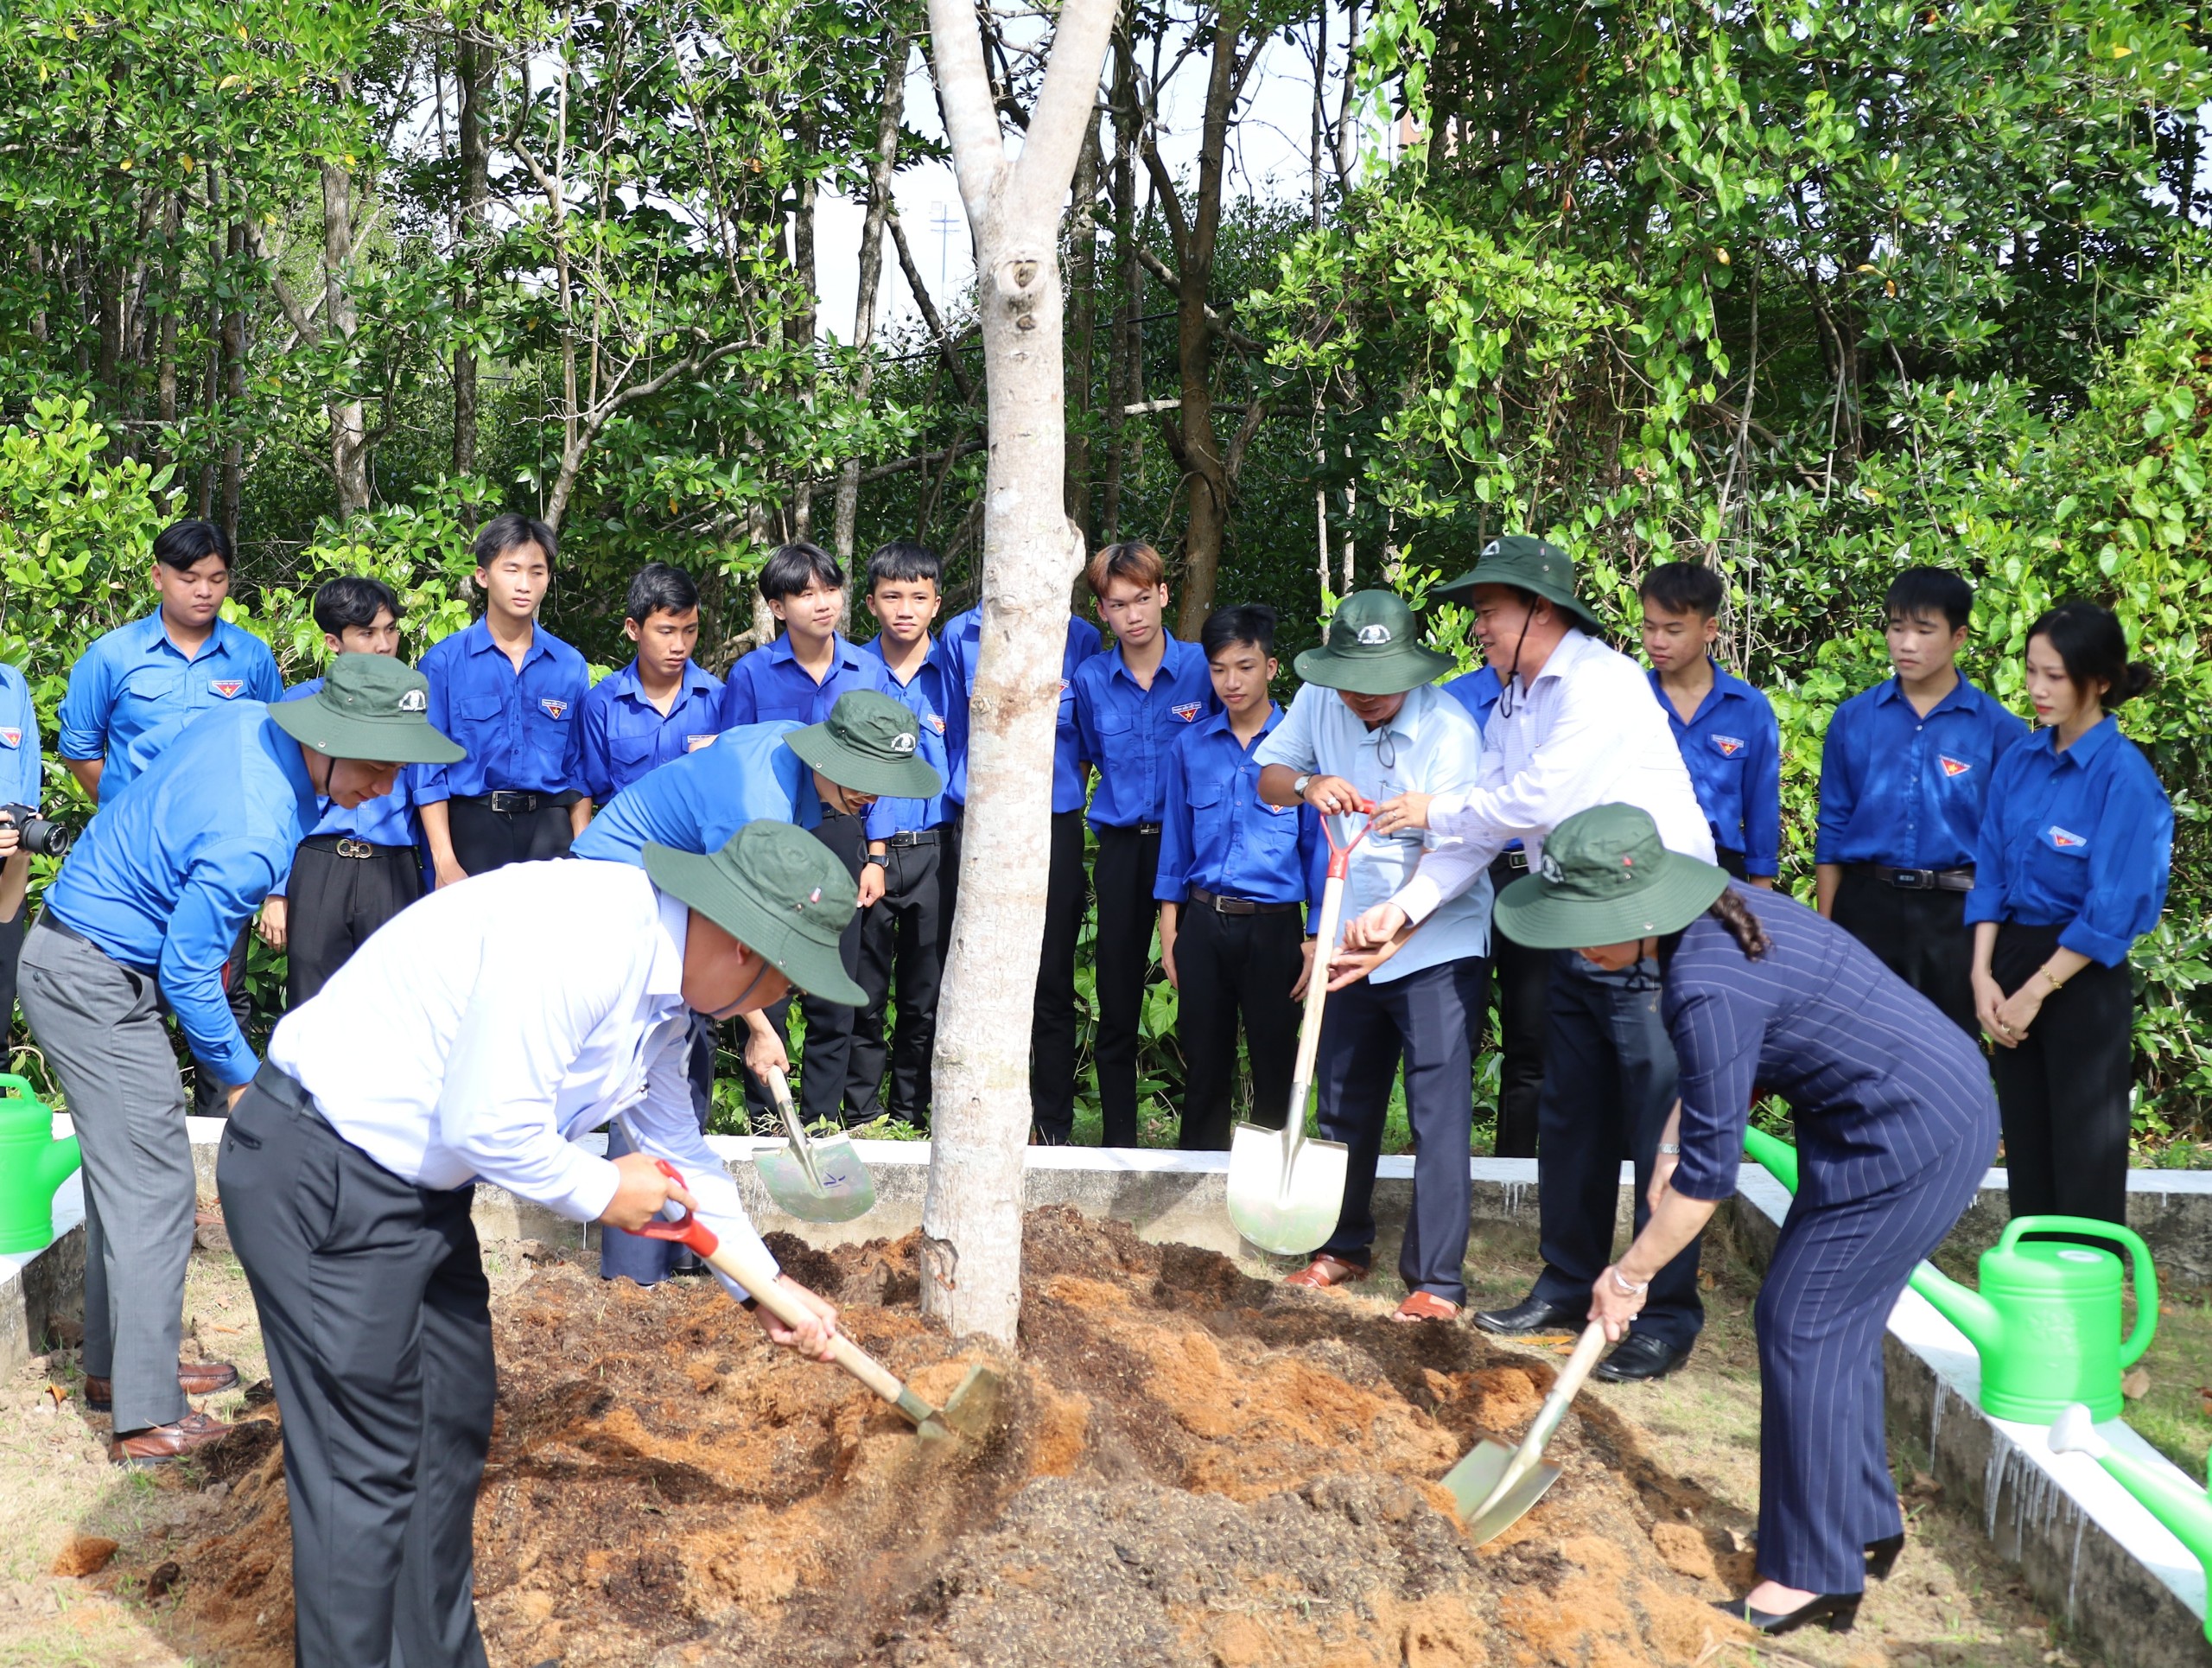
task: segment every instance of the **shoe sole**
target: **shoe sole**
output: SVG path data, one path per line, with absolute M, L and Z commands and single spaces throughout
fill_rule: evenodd
M 1471 1317 L 1472 1325 L 1492 1335 L 1503 1337 L 1525 1337 L 1563 1331 L 1579 1333 L 1584 1324 L 1570 1321 L 1525 1327 L 1507 1327 L 1497 1324 L 1478 1314 Z

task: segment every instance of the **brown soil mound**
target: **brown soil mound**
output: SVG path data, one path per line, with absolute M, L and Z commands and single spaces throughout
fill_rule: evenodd
M 1465 1327 L 1402 1327 L 1336 1298 L 1247 1278 L 1224 1259 L 1052 1210 L 1028 1220 L 1021 1353 L 988 1438 L 929 1448 L 846 1376 L 774 1351 L 715 1287 L 681 1281 L 647 1293 L 562 1264 L 543 1270 L 499 1308 L 499 1419 L 477 1516 L 479 1608 L 494 1665 L 885 1665 L 887 1668 L 979 1668 L 983 1665 L 1378 1665 L 1690 1663 L 1723 1628 L 1706 1601 L 1653 1544 L 1652 1525 L 1680 1535 L 1694 1506 L 1643 1461 L 1627 1429 L 1598 1410 L 1568 1422 L 1550 1448 L 1566 1473 L 1539 1509 L 1494 1544 L 1470 1548 L 1436 1480 L 1480 1432 L 1517 1437 L 1549 1381 L 1544 1367 L 1491 1349 Z M 214 1527 L 188 1546 L 135 1548 L 131 1565 L 180 1561 L 178 1642 L 234 1668 L 290 1661 L 288 1522 L 272 1427 L 243 1431 L 211 1465 L 232 1482 Z M 851 1335 L 938 1400 L 982 1350 L 948 1353 L 918 1316 L 915 1238 L 822 1255 L 791 1241 L 776 1247 L 796 1276 L 839 1297 Z

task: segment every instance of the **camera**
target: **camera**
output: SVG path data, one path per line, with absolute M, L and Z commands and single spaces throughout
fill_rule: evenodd
M 21 849 L 32 854 L 59 858 L 66 856 L 74 836 L 69 827 L 42 817 L 32 808 L 21 805 L 0 805 L 0 818 L 10 821 L 19 831 Z

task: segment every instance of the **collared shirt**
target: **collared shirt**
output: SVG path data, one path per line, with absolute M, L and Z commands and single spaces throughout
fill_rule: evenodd
M 1119 646 L 1085 663 L 1073 676 L 1078 751 L 1096 767 L 1100 779 L 1088 809 L 1092 827 L 1126 827 L 1161 820 L 1166 754 L 1181 733 L 1219 709 L 1205 653 L 1198 645 L 1179 640 L 1163 628 L 1164 653 L 1148 689 L 1136 682 Z
M 689 1085 L 690 1013 L 681 992 L 689 908 L 656 888 L 641 869 L 606 863 L 559 862 L 511 865 L 433 893 L 381 927 L 311 1000 L 283 1017 L 271 1038 L 270 1060 L 302 1085 L 336 1133 L 394 1175 L 423 1188 L 448 1189 L 480 1179 L 582 1222 L 597 1218 L 614 1196 L 615 1165 L 572 1143 L 620 1115 L 638 1149 L 674 1163 L 717 1237 L 765 1257 L 734 1186 L 697 1128 Z
M 24 674 L 12 665 L 0 662 L 0 803 L 39 808 L 41 791 L 41 758 L 40 735 L 32 699 Z
M 782 719 L 809 724 L 825 721 L 838 697 L 851 689 L 869 689 L 896 697 L 899 693 L 879 657 L 864 653 L 840 633 L 833 637 L 830 667 L 819 683 L 795 658 L 787 633 L 743 657 L 732 667 L 722 696 L 719 718 L 725 729 Z
M 432 646 L 418 665 L 429 684 L 428 721 L 467 751 L 465 759 L 448 766 L 422 767 L 414 791 L 418 804 L 438 803 L 454 797 L 477 798 L 499 789 L 554 794 L 582 793 L 581 705 L 590 683 L 588 666 L 579 652 L 538 625 L 519 672 L 481 619 Z
M 1307 901 L 1317 909 L 1327 860 L 1318 814 L 1308 805 L 1279 808 L 1259 799 L 1256 750 L 1282 722 L 1282 710 L 1274 703 L 1249 748 L 1237 741 L 1225 710 L 1204 718 L 1178 736 L 1166 758 L 1160 854 L 1154 896 L 1161 901 L 1184 903 L 1192 885 L 1222 896 L 1276 903 Z
M 934 644 L 930 655 L 903 685 L 887 664 L 880 635 L 861 646 L 861 652 L 882 663 L 886 678 L 897 697 L 915 714 L 918 723 L 918 755 L 949 782 L 950 779 L 948 742 L 950 725 L 945 697 L 945 670 L 936 656 Z M 880 799 L 866 817 L 866 833 L 870 839 L 886 838 L 893 833 L 928 830 L 947 822 L 957 808 L 942 792 L 927 799 L 900 798 Z
M 303 837 L 344 836 L 383 846 L 412 846 L 418 844 L 411 788 L 416 766 L 399 768 L 392 792 L 351 809 L 324 800 L 321 816 Z M 315 677 L 284 692 L 283 702 L 311 697 L 323 687 L 324 678 Z M 289 869 L 271 893 L 273 896 L 286 896 L 289 890 Z
M 1815 857 L 1822 864 L 1872 863 L 1905 869 L 1949 869 L 1973 864 L 1991 778 L 2000 758 L 2030 732 L 2024 723 L 1964 678 L 1923 716 L 1916 712 L 1896 677 L 1840 703 L 1830 718 L 1823 748 Z
M 641 865 L 643 845 L 651 842 L 697 855 L 715 852 L 740 829 L 754 819 L 788 821 L 809 829 L 819 825 L 823 807 L 809 767 L 782 740 L 801 724 L 782 720 L 724 730 L 709 744 L 649 772 L 595 816 L 570 847 L 574 856 Z
M 296 847 L 319 819 L 317 799 L 299 746 L 270 719 L 266 703 L 241 699 L 189 723 L 124 792 L 109 799 L 73 848 L 44 896 L 45 908 L 123 965 L 154 974 L 198 1061 L 227 1085 L 250 1082 L 257 1064 L 225 999 L 223 972 L 238 933 L 291 865 Z
M 1310 684 L 1300 688 L 1283 721 L 1260 744 L 1253 758 L 1258 767 L 1282 764 L 1300 774 L 1332 774 L 1348 780 L 1360 794 L 1378 803 L 1412 790 L 1445 795 L 1471 790 L 1482 764 L 1481 739 L 1459 703 L 1432 685 L 1409 691 L 1396 716 L 1370 731 L 1330 688 Z M 1346 920 L 1385 901 L 1405 906 L 1409 893 L 1430 901 L 1427 918 L 1399 952 L 1370 976 L 1380 984 L 1443 963 L 1488 952 L 1491 892 L 1485 863 L 1459 866 L 1448 887 L 1424 884 L 1432 865 L 1459 850 L 1457 837 L 1433 828 L 1384 837 L 1370 834 L 1354 849 L 1349 863 L 1344 910 Z M 1357 822 L 1346 818 L 1337 836 L 1345 841 L 1357 834 Z
M 58 716 L 57 753 L 65 760 L 105 759 L 99 793 L 103 805 L 130 782 L 186 723 L 207 711 L 238 701 L 270 702 L 280 698 L 283 690 L 275 657 L 260 638 L 219 616 L 197 653 L 189 657 L 170 640 L 159 610 L 102 635 L 74 665 Z
M 1523 841 L 1532 866 L 1541 861 L 1542 839 L 1566 818 L 1594 805 L 1626 802 L 1649 813 L 1666 847 L 1710 863 L 1715 856 L 1710 829 L 1664 718 L 1651 701 L 1643 672 L 1634 662 L 1578 629 L 1570 629 L 1532 680 L 1516 678 L 1517 691 L 1499 703 L 1485 729 L 1478 786 L 1440 796 L 1429 805 L 1429 827 L 1462 842 L 1427 865 L 1399 901 L 1417 922 L 1462 880 L 1468 866 L 1484 868 L 1515 838 Z
M 2152 929 L 2164 907 L 2169 879 L 2174 818 L 2170 799 L 2147 760 L 2108 715 L 2063 752 L 2056 748 L 2056 729 L 2044 727 L 2000 760 L 1992 779 L 1975 851 L 1975 884 L 1966 902 L 1967 922 L 2013 920 L 2025 925 L 2063 926 L 2059 944 L 2110 967 L 2124 963 L 2134 941 Z
M 642 691 L 635 659 L 627 666 L 600 680 L 584 696 L 582 712 L 581 766 L 583 785 L 596 804 L 602 805 L 651 769 L 707 744 L 718 731 L 722 683 L 687 659 L 677 693 L 665 716 Z
M 1717 847 L 1742 853 L 1747 875 L 1768 879 L 1778 875 L 1780 834 L 1780 760 L 1778 723 L 1764 693 L 1708 659 L 1714 682 L 1686 724 L 1653 670 L 1648 674 L 1652 691 L 1669 723 Z
M 969 713 L 980 659 L 981 607 L 963 612 L 947 623 L 933 653 L 944 670 L 949 757 L 951 767 L 946 797 L 956 806 L 964 805 L 968 796 Z M 1084 809 L 1088 793 L 1087 774 L 1076 729 L 1073 680 L 1078 668 L 1102 653 L 1098 628 L 1078 616 L 1070 617 L 1064 647 L 1056 734 L 1052 808 L 1055 814 Z
M 1460 703 L 1473 722 L 1478 732 L 1483 731 L 1503 692 L 1503 684 L 1494 667 L 1485 665 L 1443 684 L 1443 691 Z

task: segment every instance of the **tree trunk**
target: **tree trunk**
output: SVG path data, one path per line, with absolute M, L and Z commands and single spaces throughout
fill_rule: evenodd
M 893 181 L 902 118 L 908 40 L 904 31 L 895 26 L 887 32 L 884 54 L 885 72 L 874 153 L 871 162 L 869 199 L 862 230 L 853 346 L 860 360 L 855 384 L 855 397 L 864 404 L 872 387 L 874 358 L 870 352 L 882 264 L 885 226 L 893 207 Z M 854 557 L 861 461 L 857 455 L 847 460 L 841 471 L 835 508 L 835 549 L 840 562 L 849 569 Z
M 1137 119 L 1133 48 L 1126 28 L 1115 34 L 1113 83 L 1109 100 L 1116 128 L 1116 156 L 1109 184 L 1113 205 L 1116 271 L 1116 307 L 1109 328 L 1108 444 L 1102 492 L 1101 533 L 1103 543 L 1118 542 L 1121 531 L 1121 502 L 1127 463 L 1126 407 L 1138 399 L 1142 369 L 1138 349 L 1137 300 L 1142 276 L 1134 252 L 1136 151 L 1140 126 Z
M 1071 587 L 1082 557 L 1082 540 L 1064 515 L 1064 345 L 1058 250 L 1060 215 L 1096 93 L 1115 0 L 1064 0 L 1041 88 L 1017 159 L 1007 157 L 974 10 L 963 0 L 930 0 L 932 56 L 960 188 L 976 245 L 978 309 L 986 362 L 989 437 L 980 658 L 972 695 L 963 892 L 939 1006 L 931 1162 L 923 1219 L 923 1308 L 956 1335 L 979 1332 L 1010 1348 L 1020 1321 L 1022 1179 L 1031 1111 L 1028 1090 L 1029 1024 L 1043 925 L 1049 855 L 1052 763 Z
M 477 289 L 467 278 L 482 248 L 489 202 L 488 154 L 483 113 L 492 67 L 491 54 L 485 44 L 466 26 L 457 31 L 454 63 L 459 97 L 457 151 L 461 192 L 455 310 L 465 321 L 479 302 Z M 452 350 L 451 372 L 454 402 L 453 474 L 462 477 L 475 471 L 480 424 L 479 365 L 475 347 L 464 332 L 456 341 Z
M 1090 525 L 1091 447 L 1087 419 L 1092 408 L 1094 341 L 1096 313 L 1096 204 L 1100 155 L 1100 118 L 1095 107 L 1089 120 L 1074 178 L 1069 215 L 1071 319 L 1067 378 L 1069 407 L 1077 420 L 1067 442 L 1064 494 L 1066 513 L 1076 527 L 1087 532 Z
M 798 353 L 810 361 L 813 355 L 819 302 L 816 248 L 817 180 L 810 172 L 799 183 L 791 226 L 791 262 L 799 283 L 804 304 L 787 328 L 786 338 Z M 802 540 L 811 539 L 812 480 L 803 469 L 793 482 L 792 507 L 793 538 Z M 796 126 L 800 147 L 811 155 L 818 136 L 811 114 L 804 114 Z M 814 404 L 810 374 L 800 392 L 801 404 L 810 409 Z
M 324 315 L 326 340 L 350 343 L 359 324 L 347 277 L 353 237 L 350 175 L 342 164 L 326 161 L 322 167 Z M 359 398 L 331 399 L 327 407 L 331 426 L 332 465 L 340 520 L 366 511 L 369 500 L 365 411 Z M 350 91 L 341 79 L 340 90 Z
M 219 520 L 235 551 L 242 500 L 243 438 L 237 426 L 241 420 L 246 392 L 246 322 L 241 301 L 235 293 L 222 314 L 220 349 L 224 372 L 225 424 L 231 430 L 222 449 Z M 243 221 L 232 220 L 228 228 L 226 251 L 229 265 L 235 271 L 247 251 L 247 230 Z

